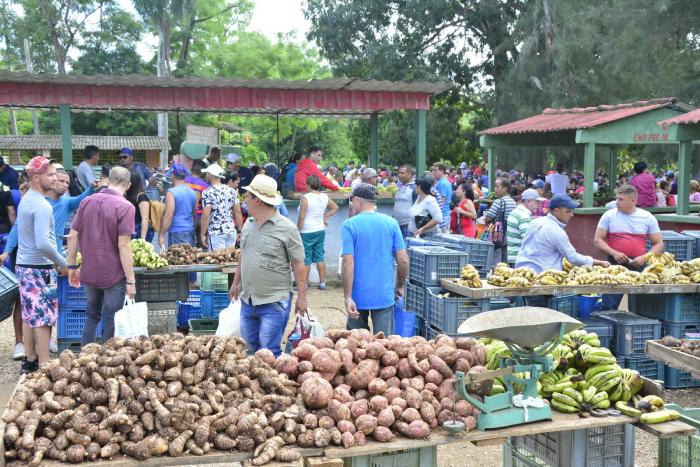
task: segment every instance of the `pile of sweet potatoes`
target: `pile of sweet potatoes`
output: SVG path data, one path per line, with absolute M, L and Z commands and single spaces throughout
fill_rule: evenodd
M 442 334 L 430 342 L 421 337 L 404 338 L 397 336 L 372 335 L 366 330 L 329 330 L 326 337 L 304 340 L 290 355 L 284 354 L 276 359 L 275 368 L 301 384 L 299 391 L 308 412 L 303 422 L 310 431 L 320 427 L 335 432 L 340 431 L 343 446 L 363 445 L 369 436 L 381 442 L 391 441 L 397 433 L 410 438 L 427 438 L 431 430 L 447 420 L 455 419 L 463 421 L 469 430 L 475 427 L 478 410 L 465 400 L 454 401 L 454 372 L 475 373 L 484 371 L 485 349 L 476 339 L 464 337 L 455 339 Z M 488 394 L 492 382 L 487 380 L 469 388 L 478 396 Z M 304 438 L 298 438 L 298 444 L 304 446 Z

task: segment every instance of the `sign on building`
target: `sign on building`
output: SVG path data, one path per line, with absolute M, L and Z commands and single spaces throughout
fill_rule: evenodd
M 217 128 L 194 125 L 189 125 L 187 125 L 186 134 L 186 141 L 189 143 L 213 145 L 219 145 L 219 131 Z

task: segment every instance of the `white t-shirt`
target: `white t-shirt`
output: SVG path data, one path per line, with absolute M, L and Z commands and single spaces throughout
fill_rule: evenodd
M 410 233 L 414 233 L 417 229 L 415 218 L 417 216 L 424 216 L 428 214 L 434 219 L 439 223 L 427 232 L 432 232 L 437 230 L 438 226 L 442 221 L 442 211 L 437 201 L 434 196 L 428 195 L 421 201 L 417 198 L 409 211 L 409 224 L 408 229 Z
M 324 216 L 328 203 L 328 195 L 324 193 L 307 193 L 303 195 L 307 202 L 307 211 L 304 219 L 304 223 L 300 232 L 303 233 L 310 233 L 325 230 L 325 225 L 323 221 Z
M 566 194 L 567 187 L 569 183 L 569 178 L 566 174 L 553 173 L 546 176 L 546 182 L 551 184 L 551 190 L 552 194 Z

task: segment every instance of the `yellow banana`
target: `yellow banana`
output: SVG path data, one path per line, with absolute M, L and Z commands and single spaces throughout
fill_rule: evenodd
M 638 418 L 642 415 L 641 411 L 633 407 L 629 406 L 626 402 L 622 401 L 616 401 L 615 408 L 620 411 L 624 415 Z
M 640 422 L 649 424 L 662 423 L 668 421 L 675 420 L 680 418 L 680 414 L 674 410 L 664 409 L 654 412 L 641 414 L 640 418 Z

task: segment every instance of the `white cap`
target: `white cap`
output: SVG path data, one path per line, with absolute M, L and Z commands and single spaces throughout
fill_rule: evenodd
M 236 162 L 240 160 L 240 156 L 238 154 L 234 153 L 230 153 L 226 155 L 226 162 L 228 163 L 232 163 Z
M 521 195 L 521 200 L 523 201 L 532 200 L 543 201 L 546 199 L 544 198 L 539 196 L 539 193 L 535 190 L 531 188 L 523 191 Z
M 220 165 L 216 164 L 211 164 L 211 165 L 207 167 L 202 170 L 202 173 L 207 173 L 212 175 L 218 178 L 223 178 L 224 176 L 224 171 Z

